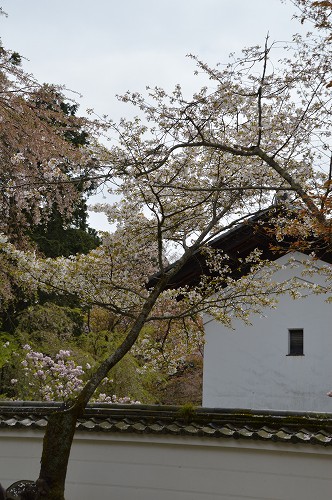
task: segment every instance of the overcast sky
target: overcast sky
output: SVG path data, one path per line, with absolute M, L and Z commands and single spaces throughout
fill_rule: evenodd
M 108 114 L 115 120 L 126 115 L 127 107 L 115 100 L 115 94 L 121 94 L 128 90 L 143 91 L 146 85 L 158 85 L 170 90 L 178 82 L 189 92 L 196 90 L 201 85 L 193 75 L 195 67 L 193 61 L 184 56 L 191 52 L 212 65 L 226 61 L 230 52 L 238 52 L 245 46 L 263 43 L 268 32 L 272 40 L 288 40 L 299 28 L 298 22 L 290 20 L 295 10 L 290 3 L 283 4 L 278 0 L 169 0 L 165 2 L 157 0 L 32 0 L 2 0 L 0 4 L 8 14 L 8 18 L 1 17 L 1 38 L 5 47 L 17 51 L 28 59 L 23 66 L 41 82 L 59 83 L 85 96 L 80 100 L 82 113 L 86 108 L 94 108 L 98 114 Z

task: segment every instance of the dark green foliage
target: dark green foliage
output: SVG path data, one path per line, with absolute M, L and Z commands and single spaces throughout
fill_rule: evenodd
M 70 215 L 63 214 L 60 207 L 55 203 L 52 212 L 48 218 L 47 222 L 33 227 L 29 234 L 30 238 L 36 243 L 39 250 L 47 257 L 53 258 L 60 256 L 66 257 L 80 253 L 84 255 L 101 244 L 96 231 L 88 226 L 88 214 L 87 210 L 86 197 L 93 192 L 94 187 L 90 183 L 88 189 L 85 185 L 85 179 L 83 174 L 79 179 L 72 179 L 73 185 L 77 191 L 78 197 L 75 202 L 73 209 Z M 60 118 L 53 118 L 53 124 L 61 129 L 65 138 L 76 147 L 84 146 L 89 143 L 89 135 L 84 129 L 78 126 L 71 126 L 69 129 L 61 117 L 61 113 L 64 116 L 75 116 L 78 106 L 76 103 L 64 102 L 54 91 L 54 101 L 53 106 L 49 103 L 46 105 L 58 114 Z M 71 174 L 64 161 L 63 168 L 68 176 L 70 181 Z M 45 104 L 38 101 L 38 105 Z
M 17 52 L 12 52 L 11 56 L 10 57 L 10 62 L 14 65 L 20 65 L 22 60 L 21 55 Z
M 86 230 L 74 227 L 64 228 L 61 221 L 51 220 L 45 225 L 37 226 L 31 233 L 30 238 L 36 243 L 39 250 L 47 257 L 53 257 L 51 258 L 62 256 L 66 257 L 80 253 L 85 254 L 100 245 L 100 240 L 96 231 L 90 228 Z
M 0 397 L 6 396 L 10 396 L 14 395 L 13 386 L 10 381 L 15 375 L 15 368 L 13 364 L 13 355 L 17 350 L 19 346 L 15 338 L 11 335 L 5 332 L 0 332 Z
M 65 130 L 64 135 L 67 140 L 76 146 L 82 146 L 88 144 L 88 139 L 89 135 L 86 131 L 78 129 L 70 130 Z M 60 108 L 66 115 L 71 116 L 75 116 L 79 105 L 73 103 L 61 102 L 60 104 Z
M 81 254 L 85 254 L 100 245 L 101 241 L 97 234 L 97 231 L 89 227 L 87 223 L 87 208 L 85 200 L 82 198 L 78 203 L 70 219 L 66 220 L 64 216 L 59 211 L 55 205 L 53 211 L 47 223 L 35 226 L 30 233 L 30 238 L 36 243 L 39 250 L 47 257 L 57 257 L 62 256 L 67 257 L 71 255 Z
M 84 324 L 84 315 L 80 309 L 72 309 L 68 307 L 62 307 L 50 302 L 40 305 L 31 306 L 21 313 L 15 333 L 21 344 L 28 343 L 41 349 L 45 352 L 51 350 L 55 352 L 71 342 L 83 332 Z

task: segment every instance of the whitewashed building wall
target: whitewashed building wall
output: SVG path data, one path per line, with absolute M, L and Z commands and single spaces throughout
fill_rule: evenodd
M 160 436 L 132 434 L 124 435 L 116 434 L 79 432 L 75 438 L 68 473 L 66 500 L 238 500 L 311 500 L 315 498 L 325 500 L 331 497 L 332 486 L 331 467 L 331 447 L 303 444 L 266 443 L 261 441 L 171 436 Z M 6 487 L 17 479 L 38 477 L 42 432 L 30 430 L 0 429 L 0 463 L 1 479 Z
M 234 329 L 227 328 L 211 318 L 205 318 L 206 343 L 204 357 L 203 394 L 203 406 L 223 408 L 241 408 L 328 412 L 332 411 L 332 399 L 325 395 L 332 387 L 332 304 L 325 303 L 326 296 L 322 294 L 295 300 L 286 295 L 279 298 L 279 303 L 276 309 L 267 308 L 263 310 L 263 316 L 253 316 L 249 326 L 237 320 L 233 322 Z M 303 329 L 303 356 L 289 356 L 289 329 Z M 286 265 L 286 269 L 278 272 L 274 278 L 278 281 L 283 281 L 295 276 L 304 279 L 301 273 L 303 266 L 299 265 L 296 269 Z M 314 275 L 306 280 L 325 286 L 324 279 L 319 275 Z M 299 262 L 307 257 L 299 253 L 294 253 L 293 257 Z M 286 255 L 276 261 L 281 264 L 286 264 L 290 257 Z M 317 267 L 322 266 L 324 262 L 318 261 Z

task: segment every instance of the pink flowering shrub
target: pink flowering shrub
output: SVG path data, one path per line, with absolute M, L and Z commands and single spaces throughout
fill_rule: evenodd
M 28 344 L 23 347 L 25 353 L 25 357 L 21 363 L 23 370 L 28 381 L 28 387 L 26 387 L 26 396 L 36 399 L 49 401 L 54 400 L 66 401 L 74 397 L 78 391 L 82 388 L 84 371 L 82 366 L 76 365 L 75 361 L 71 358 L 71 352 L 68 350 L 61 350 L 56 354 L 54 359 L 40 352 L 34 351 Z M 17 383 L 18 379 L 12 379 L 13 384 Z
M 34 351 L 31 346 L 27 344 L 23 348 L 25 356 L 21 363 L 24 375 L 25 381 L 22 391 L 24 394 L 24 399 L 29 399 L 47 401 L 68 401 L 74 398 L 84 385 L 85 373 L 91 369 L 91 365 L 86 363 L 85 370 L 73 360 L 71 350 L 60 350 L 53 358 L 40 352 Z M 130 404 L 139 403 L 139 401 L 135 401 L 128 397 L 118 397 L 115 395 L 109 395 L 105 393 L 95 395 L 94 401 L 103 402 L 125 404 Z M 17 377 L 10 380 L 13 386 L 19 387 L 23 383 Z M 108 385 L 113 381 L 106 378 L 104 385 Z

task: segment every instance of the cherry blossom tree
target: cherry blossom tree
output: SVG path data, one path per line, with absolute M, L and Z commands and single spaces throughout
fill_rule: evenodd
M 66 471 L 77 419 L 110 370 L 136 345 L 143 349 L 149 339 L 141 332 L 150 323 L 181 321 L 194 321 L 195 316 L 204 310 L 229 326 L 234 316 L 248 321 L 250 315 L 267 305 L 274 306 L 279 294 L 288 291 L 293 297 L 299 293 L 293 283 L 278 284 L 273 282 L 274 265 L 262 261 L 260 253 L 255 251 L 242 261 L 234 263 L 227 255 L 213 250 L 209 244 L 214 238 L 282 199 L 282 217 L 273 211 L 275 230 L 281 240 L 285 234 L 299 236 L 306 242 L 316 236 L 325 237 L 323 245 L 329 247 L 331 196 L 330 152 L 331 120 L 331 91 L 325 83 L 331 81 L 330 47 L 313 34 L 310 39 L 297 36 L 285 47 L 267 40 L 264 45 L 245 49 L 240 57 L 232 56 L 227 64 L 212 68 L 194 56 L 198 77 L 205 78 L 205 85 L 189 99 L 179 85 L 169 94 L 161 88 L 147 89 L 147 96 L 128 92 L 119 99 L 136 107 L 138 116 L 131 120 L 122 119 L 118 125 L 105 119 L 105 126 L 118 141 L 109 151 L 110 192 L 119 200 L 111 205 L 98 206 L 118 228 L 112 234 L 104 236 L 102 245 L 88 254 L 70 258 L 40 259 L 31 252 L 21 250 L 4 238 L 1 245 L 3 259 L 11 262 L 14 279 L 28 290 L 51 290 L 59 294 L 73 294 L 83 305 L 104 307 L 126 323 L 126 335 L 95 369 L 85 384 L 63 408 L 50 416 L 45 435 L 37 499 L 63 500 Z M 208 271 L 192 286 L 177 283 L 179 272 L 199 254 L 204 256 Z M 236 279 L 233 271 L 242 267 L 247 271 L 241 279 Z M 17 160 L 25 173 L 25 155 Z M 279 58 L 284 48 L 285 59 Z
M 76 188 L 83 185 L 85 179 L 90 179 L 99 169 L 102 156 L 102 149 L 96 140 L 98 132 L 97 123 L 77 116 L 69 110 L 76 106 L 69 103 L 62 87 L 53 85 L 41 85 L 30 75 L 25 72 L 21 65 L 21 56 L 0 46 L 0 107 L 1 111 L 0 132 L 1 165 L 0 170 L 1 189 L 0 206 L 1 232 L 8 235 L 17 244 L 26 241 L 26 229 L 46 221 L 55 206 L 60 213 L 69 215 L 76 208 L 75 201 L 79 199 L 80 191 Z M 89 141 L 78 140 L 83 137 Z
M 46 234 L 44 230 L 55 220 L 54 214 L 57 215 L 57 228 L 70 225 L 73 218 L 84 212 L 83 193 L 97 184 L 91 180 L 100 174 L 105 149 L 99 145 L 98 140 L 102 127 L 94 120 L 78 117 L 76 113 L 77 107 L 70 94 L 61 86 L 41 84 L 23 69 L 21 56 L 16 52 L 5 49 L 0 42 L 0 181 L 1 185 L 0 198 L 0 230 L 16 247 L 31 248 L 36 246 L 32 239 L 32 235 L 36 236 L 35 241 L 41 241 Z M 0 308 L 3 320 L 12 319 L 10 311 L 27 305 L 20 302 L 21 293 L 11 275 L 11 265 L 9 261 L 4 262 L 1 254 L 0 259 Z M 89 249 L 97 245 L 97 239 L 83 231 L 81 236 L 73 228 L 67 227 L 60 235 L 68 239 L 75 232 L 76 247 L 80 248 L 78 235 Z M 73 241 L 70 248 L 76 248 Z

